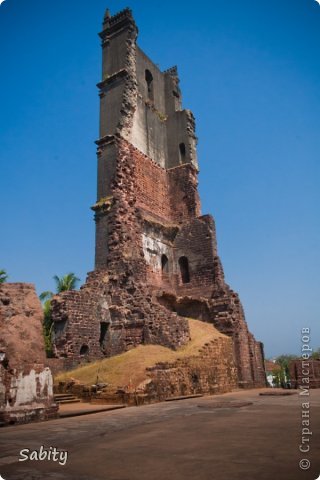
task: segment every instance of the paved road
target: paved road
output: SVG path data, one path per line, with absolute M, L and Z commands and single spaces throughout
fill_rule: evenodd
M 320 390 L 311 390 L 311 427 L 310 452 L 303 454 L 298 451 L 301 440 L 301 405 L 302 397 L 297 394 L 289 396 L 259 396 L 259 390 L 250 390 L 216 396 L 169 402 L 47 422 L 0 429 L 0 475 L 6 480 L 41 480 L 45 479 L 70 480 L 248 480 L 315 480 L 320 473 Z M 51 460 L 18 462 L 21 449 L 38 450 L 42 444 L 47 449 L 55 447 L 60 451 L 68 451 L 68 458 L 65 466 Z M 311 461 L 311 468 L 305 472 L 300 469 L 298 463 L 303 458 Z

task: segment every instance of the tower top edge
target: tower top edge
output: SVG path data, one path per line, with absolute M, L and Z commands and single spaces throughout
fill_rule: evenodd
M 124 28 L 129 28 L 138 31 L 131 9 L 127 7 L 124 9 L 113 15 L 110 14 L 109 8 L 107 8 L 104 15 L 103 22 L 102 32 L 99 34 L 102 39 L 107 35 L 111 35 L 116 32 L 120 31 Z
M 115 24 L 120 22 L 126 18 L 133 20 L 132 10 L 128 7 L 126 7 L 126 8 L 113 15 L 110 14 L 110 12 L 109 8 L 107 8 L 104 16 L 104 23 L 108 22 L 111 26 L 115 25 Z

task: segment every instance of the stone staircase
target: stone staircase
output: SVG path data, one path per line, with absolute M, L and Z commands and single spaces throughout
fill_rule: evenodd
M 72 394 L 55 394 L 54 396 L 54 400 L 58 405 L 69 404 L 80 403 L 81 401 L 81 399 L 77 397 Z

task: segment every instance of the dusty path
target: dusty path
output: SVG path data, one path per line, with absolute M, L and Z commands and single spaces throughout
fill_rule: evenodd
M 0 429 L 0 475 L 6 480 L 68 479 L 73 480 L 208 480 L 315 480 L 320 473 L 320 390 L 311 391 L 311 429 L 313 433 L 310 442 L 310 453 L 298 453 L 301 440 L 301 398 L 297 395 L 276 397 L 260 396 L 258 390 L 250 390 L 221 395 L 123 409 L 80 417 L 68 418 L 42 423 Z M 39 450 L 41 445 L 68 451 L 68 460 L 64 466 L 52 461 L 34 461 L 18 462 L 20 450 L 24 448 Z M 305 472 L 300 469 L 298 463 L 303 458 L 311 460 L 311 468 Z

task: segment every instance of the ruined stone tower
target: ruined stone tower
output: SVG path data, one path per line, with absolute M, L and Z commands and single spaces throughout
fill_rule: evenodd
M 98 168 L 97 200 L 93 207 L 96 225 L 96 243 L 95 268 L 79 292 L 65 292 L 53 300 L 54 338 L 55 350 L 57 357 L 65 357 L 71 362 L 101 358 L 119 353 L 142 343 L 152 343 L 177 348 L 189 341 L 188 317 L 209 322 L 232 339 L 234 358 L 237 366 L 239 386 L 256 386 L 265 384 L 262 346 L 248 330 L 240 300 L 225 282 L 223 271 L 217 252 L 214 219 L 209 215 L 201 215 L 197 183 L 198 169 L 194 118 L 190 110 L 183 110 L 177 68 L 173 67 L 163 72 L 153 63 L 137 45 L 137 28 L 130 10 L 126 9 L 114 16 L 106 12 L 101 33 L 103 58 L 102 81 L 98 84 L 100 100 L 100 134 L 97 142 Z

